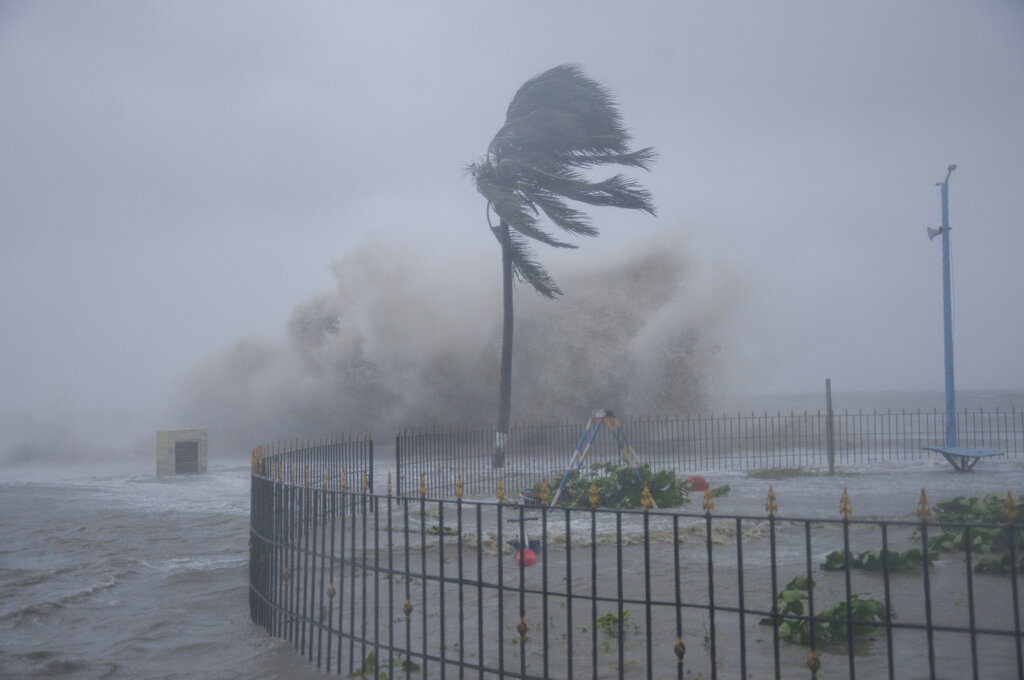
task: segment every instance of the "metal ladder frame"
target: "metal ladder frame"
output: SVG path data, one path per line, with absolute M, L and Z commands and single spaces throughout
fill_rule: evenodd
M 638 457 L 631 445 L 618 419 L 610 409 L 600 409 L 594 411 L 590 417 L 551 502 L 549 506 L 549 512 L 553 509 L 566 484 L 572 470 L 580 470 L 589 451 L 602 425 L 606 425 L 615 437 L 622 457 L 637 476 L 638 481 L 644 482 L 638 470 Z

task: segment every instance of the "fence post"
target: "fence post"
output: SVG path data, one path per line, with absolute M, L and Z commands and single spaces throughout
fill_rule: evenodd
M 830 378 L 826 378 L 827 434 L 827 446 L 829 469 L 829 474 L 833 476 L 835 465 L 834 421 L 833 414 L 831 386 L 831 382 Z
M 402 438 L 401 433 L 397 433 L 395 439 L 395 475 L 396 495 L 399 499 L 403 497 L 402 482 L 401 447 Z

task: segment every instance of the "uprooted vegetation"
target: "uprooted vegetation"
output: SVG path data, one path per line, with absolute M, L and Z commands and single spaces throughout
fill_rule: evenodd
M 991 493 L 981 498 L 973 497 L 958 497 L 943 499 L 933 507 L 938 533 L 929 537 L 928 544 L 929 552 L 966 552 L 969 548 L 972 556 L 981 556 L 973 567 L 975 572 L 1003 574 L 1024 572 L 1024 528 L 1016 523 L 1024 510 L 1024 494 L 1015 498 L 1009 493 L 1004 496 L 997 493 Z M 968 526 L 977 523 L 986 526 Z
M 658 508 L 678 507 L 688 503 L 692 484 L 672 470 L 652 471 L 647 463 L 634 468 L 610 463 L 595 463 L 580 469 L 569 471 L 558 499 L 558 506 L 592 508 L 591 492 L 596 490 L 597 507 L 618 509 L 637 509 L 643 507 L 643 490 L 646 482 L 652 499 Z M 562 482 L 563 474 L 546 481 L 549 500 L 553 497 Z M 541 484 L 536 484 L 525 493 L 528 497 L 539 499 L 542 493 Z M 712 490 L 712 496 L 720 496 L 728 492 L 729 486 L 722 486 Z

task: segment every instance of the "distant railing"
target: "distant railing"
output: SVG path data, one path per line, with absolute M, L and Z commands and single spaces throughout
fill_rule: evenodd
M 318 455 L 296 450 L 258 451 L 253 455 L 250 596 L 251 619 L 329 672 L 363 678 L 668 678 L 895 677 L 1024 678 L 1020 601 L 1022 529 L 1016 514 L 1024 505 L 1008 496 L 1000 523 L 970 524 L 935 521 L 923 491 L 917 502 L 919 522 L 855 518 L 851 499 L 843 494 L 840 519 L 779 517 L 770 491 L 761 516 L 717 515 L 711 493 L 705 494 L 701 511 L 623 510 L 514 505 L 497 486 L 494 500 L 467 500 L 462 479 L 433 498 L 422 487 L 403 496 L 373 492 L 365 466 L 373 461 L 371 442 L 352 442 L 349 448 L 330 448 Z M 935 563 L 939 536 L 956 537 Z M 537 561 L 532 567 L 518 550 L 529 544 Z
M 623 419 L 623 426 L 641 460 L 656 469 L 666 468 L 689 472 L 828 466 L 828 414 L 819 412 Z M 528 486 L 563 472 L 581 436 L 584 423 L 515 426 L 510 430 L 504 468 L 490 467 L 495 438 L 494 429 L 459 429 L 405 430 L 396 437 L 395 456 L 397 495 L 417 494 L 422 480 L 429 494 L 452 493 L 456 476 L 461 476 L 468 494 L 488 493 L 500 475 L 509 487 Z M 835 465 L 854 465 L 917 460 L 936 456 L 923 447 L 945 445 L 945 416 L 940 411 L 896 411 L 846 412 L 832 415 Z M 1024 412 L 1011 411 L 964 411 L 957 413 L 960 445 L 999 448 L 1012 457 L 1024 457 Z M 586 462 L 617 462 L 621 460 L 613 436 L 601 435 L 595 440 Z

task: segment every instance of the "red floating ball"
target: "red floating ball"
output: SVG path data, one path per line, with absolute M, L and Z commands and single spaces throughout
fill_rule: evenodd
M 535 564 L 537 559 L 534 551 L 528 548 L 527 548 L 516 553 L 517 564 L 520 564 L 524 566 L 531 566 Z
M 687 479 L 691 489 L 697 491 L 703 491 L 708 488 L 708 484 L 705 478 L 699 475 L 694 475 Z

